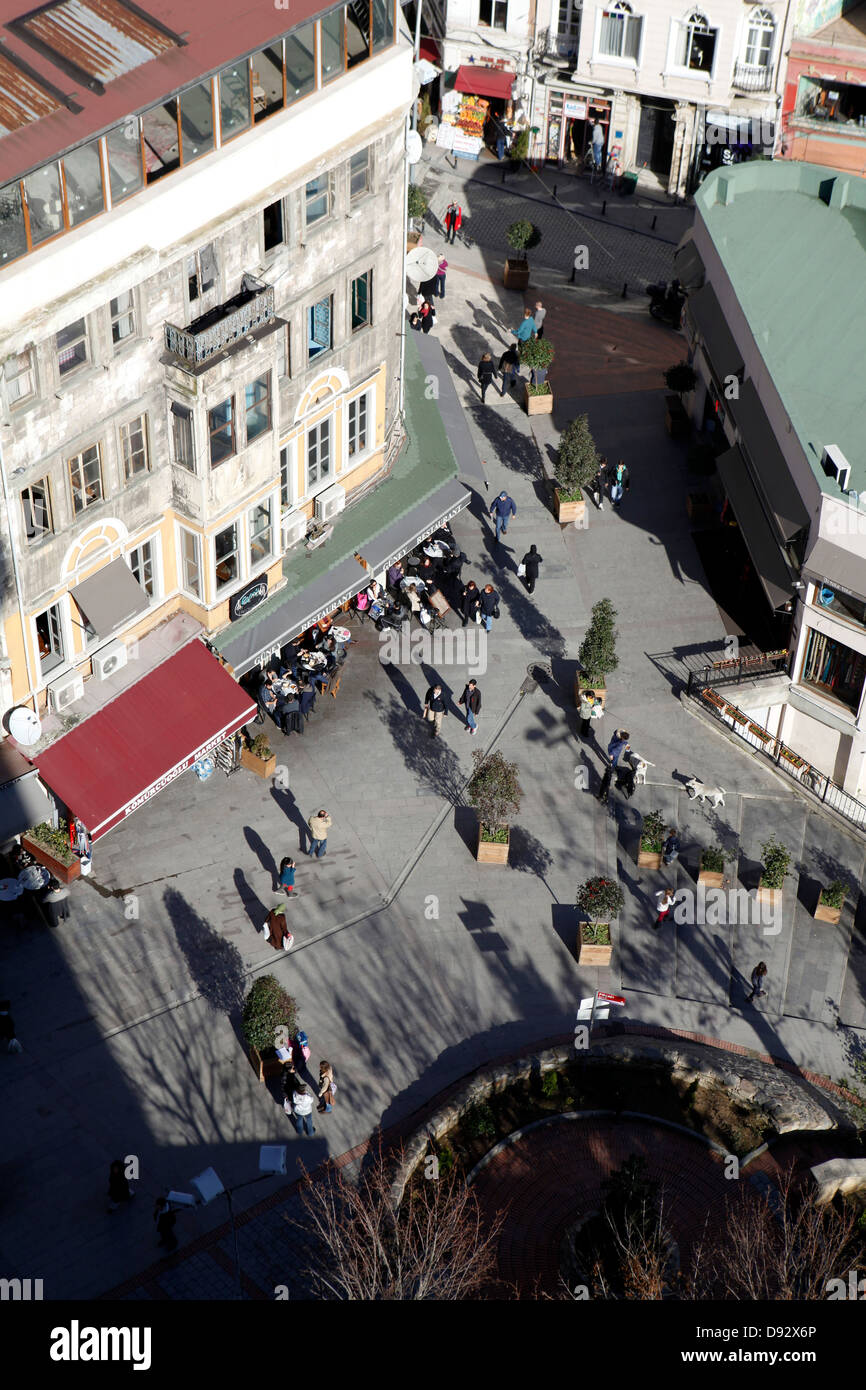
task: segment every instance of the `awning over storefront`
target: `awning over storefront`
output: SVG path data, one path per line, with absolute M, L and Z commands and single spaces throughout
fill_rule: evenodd
M 255 715 L 256 705 L 200 641 L 194 640 L 97 713 L 80 724 L 35 758 L 42 780 L 83 823 L 95 841 L 150 799 Z
M 71 592 L 76 604 L 99 637 L 105 637 L 146 609 L 149 604 L 148 596 L 124 560 L 119 557 L 104 567 L 94 575 L 73 588 Z
M 458 463 L 459 477 L 477 489 L 489 489 L 484 469 L 467 424 L 465 412 L 457 394 L 452 374 L 448 367 L 441 341 L 432 334 L 418 334 L 414 342 L 428 378 L 433 377 L 438 383 L 438 406 L 448 439 Z
M 703 285 L 705 278 L 705 267 L 701 256 L 693 241 L 693 229 L 689 228 L 674 254 L 675 277 L 679 279 L 682 286 L 688 291 L 693 291 Z
M 819 581 L 825 581 L 859 598 L 866 598 L 866 568 L 862 556 L 844 548 L 826 537 L 819 536 L 804 562 L 803 570 Z
M 517 73 L 499 70 L 479 64 L 469 64 L 458 67 L 455 85 L 455 91 L 507 101 L 511 99 L 512 88 Z
M 809 514 L 798 490 L 753 382 L 750 378 L 740 388 L 738 396 L 726 404 L 742 437 L 743 446 L 760 480 L 761 487 L 778 522 L 785 540 L 789 540 L 810 522 Z
M 441 58 L 439 46 L 436 40 L 428 37 L 421 37 L 419 48 L 419 58 L 437 66 L 441 68 Z
M 709 362 L 718 381 L 722 384 L 728 376 L 735 376 L 743 370 L 743 358 L 726 321 L 715 292 L 709 284 L 688 296 L 687 312 L 704 344 Z
M 23 832 L 46 819 L 50 810 L 50 804 L 39 784 L 37 770 L 20 752 L 10 739 L 3 739 L 0 743 L 0 845 L 5 844 Z
M 753 564 L 772 608 L 777 609 L 789 600 L 794 591 L 792 575 L 750 475 L 746 461 L 739 448 L 734 447 L 716 460 L 718 472 Z

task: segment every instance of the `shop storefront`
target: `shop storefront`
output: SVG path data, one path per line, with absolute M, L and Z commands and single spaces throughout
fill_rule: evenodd
M 611 140 L 611 99 L 587 93 L 575 93 L 572 83 L 569 89 L 546 89 L 542 129 L 538 138 L 541 159 L 563 165 L 582 160 L 592 143 L 592 133 L 596 124 L 600 125 L 604 134 L 604 151 L 618 156 L 617 139 Z
M 698 187 L 712 170 L 771 155 L 774 147 L 775 125 L 759 116 L 708 109 L 700 113 L 691 188 Z
M 453 85 L 442 98 L 442 108 L 437 143 L 462 158 L 477 159 L 486 142 L 495 150 L 498 136 L 507 137 L 513 115 L 513 90 L 516 74 L 512 71 L 475 64 L 466 64 L 459 67 L 453 77 Z

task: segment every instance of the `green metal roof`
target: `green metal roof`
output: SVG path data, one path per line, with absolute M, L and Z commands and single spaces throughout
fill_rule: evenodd
M 778 160 L 749 162 L 711 174 L 695 195 L 695 203 L 720 256 L 757 345 L 803 449 L 823 490 L 839 496 L 838 482 L 824 475 L 820 462 L 825 444 L 838 444 L 851 466 L 850 489 L 866 491 L 866 432 L 863 425 L 866 402 L 866 180 L 813 165 Z

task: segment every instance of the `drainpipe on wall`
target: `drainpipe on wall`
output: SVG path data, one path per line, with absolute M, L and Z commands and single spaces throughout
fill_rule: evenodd
M 26 620 L 17 559 L 10 521 L 10 497 L 2 450 L 2 443 L 0 443 L 0 477 L 6 514 L 10 551 L 20 623 L 29 691 L 28 698 L 32 698 L 35 712 L 37 706 L 35 691 L 36 687 L 31 666 Z
M 403 202 L 404 213 L 403 224 L 403 276 L 400 299 L 401 327 L 398 415 L 400 421 L 404 421 L 405 385 L 405 349 L 407 325 L 405 304 L 406 286 L 406 260 L 408 252 L 408 197 L 410 168 L 406 146 L 406 140 L 412 127 L 407 116 L 404 133 L 404 169 Z

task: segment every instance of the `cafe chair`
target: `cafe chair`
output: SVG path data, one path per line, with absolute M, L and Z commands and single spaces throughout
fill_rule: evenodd
M 329 687 L 329 692 L 332 697 L 336 699 L 340 687 L 342 676 L 342 672 L 338 671 L 332 680 Z

